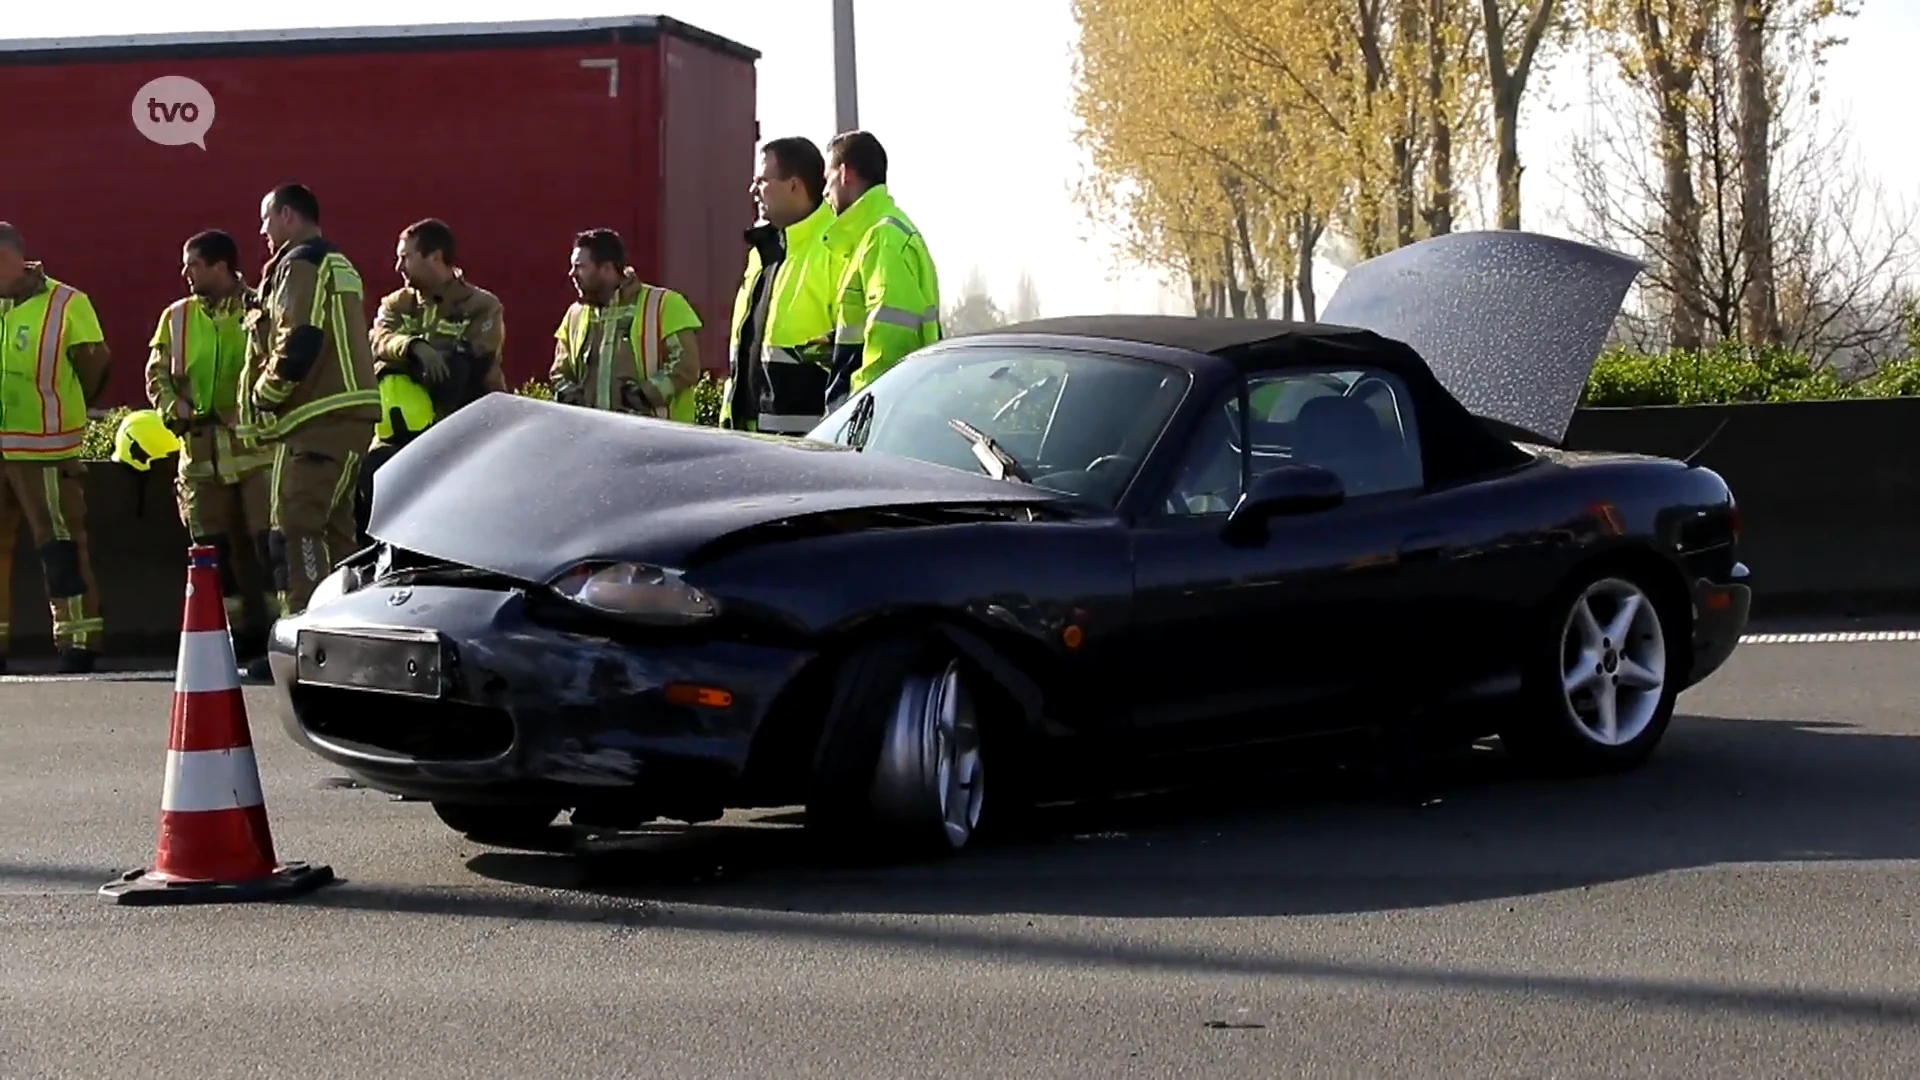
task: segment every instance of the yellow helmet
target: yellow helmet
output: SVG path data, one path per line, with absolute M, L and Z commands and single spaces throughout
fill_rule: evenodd
M 164 458 L 179 451 L 182 445 L 177 435 L 167 427 L 163 418 L 156 409 L 132 411 L 121 420 L 116 432 L 112 459 L 140 471 L 148 471 L 153 460 Z

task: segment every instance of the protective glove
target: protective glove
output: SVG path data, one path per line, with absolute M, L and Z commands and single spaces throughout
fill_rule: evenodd
M 622 379 L 619 386 L 618 399 L 623 407 L 634 412 L 652 412 L 653 405 L 646 399 L 638 383 L 631 379 Z
M 583 388 L 569 380 L 559 379 L 552 382 L 552 388 L 554 399 L 559 402 L 572 405 L 585 405 L 585 396 Z
M 415 340 L 409 348 L 409 355 L 413 362 L 417 373 L 423 381 L 436 384 L 443 382 L 448 374 L 448 365 L 444 358 L 424 340 Z

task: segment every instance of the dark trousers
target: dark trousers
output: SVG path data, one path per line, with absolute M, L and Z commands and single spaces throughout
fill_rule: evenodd
M 372 542 L 367 533 L 372 503 L 374 475 L 381 465 L 391 458 L 402 448 L 399 444 L 375 444 L 362 459 L 356 483 L 354 499 L 354 515 L 358 548 L 363 548 Z

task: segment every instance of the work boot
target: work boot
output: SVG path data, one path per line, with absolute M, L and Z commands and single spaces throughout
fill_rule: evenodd
M 66 647 L 59 650 L 58 673 L 67 675 L 92 673 L 95 668 L 95 655 L 92 650 L 80 647 Z
M 0 653 L 0 676 L 8 675 L 8 661 L 6 655 Z
M 232 632 L 231 638 L 236 660 L 241 666 L 266 656 L 266 633 L 255 630 L 237 630 Z
M 242 677 L 249 681 L 262 684 L 270 684 L 272 680 L 272 673 L 266 656 L 263 654 L 244 662 L 241 666 Z

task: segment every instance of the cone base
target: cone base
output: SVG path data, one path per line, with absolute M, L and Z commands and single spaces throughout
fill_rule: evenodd
M 335 880 L 331 866 L 293 862 L 282 865 L 269 875 L 236 881 L 186 880 L 157 876 L 150 870 L 132 870 L 119 879 L 101 886 L 99 895 L 123 905 L 150 905 L 249 902 L 284 899 L 310 892 Z

